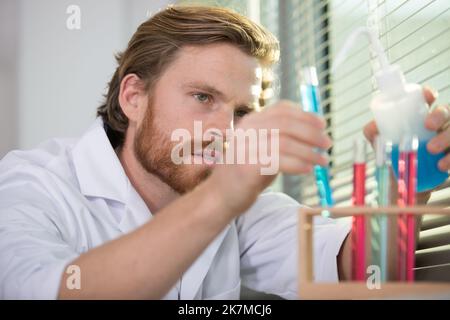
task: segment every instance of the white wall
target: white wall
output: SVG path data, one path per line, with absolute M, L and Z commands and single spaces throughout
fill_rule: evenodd
M 8 150 L 17 145 L 17 94 L 16 90 L 17 74 L 17 47 L 18 43 L 16 33 L 10 30 L 18 30 L 18 3 L 13 0 L 2 0 L 0 3 L 0 157 Z
M 1 20 L 0 47 L 0 157 L 12 148 L 29 148 L 46 139 L 57 136 L 66 137 L 74 137 L 79 135 L 94 121 L 96 108 L 100 103 L 107 84 L 116 67 L 114 53 L 124 49 L 130 37 L 140 23 L 146 19 L 148 13 L 153 13 L 166 6 L 172 1 L 166 0 L 38 0 L 1 0 L 0 5 Z M 69 30 L 66 25 L 66 21 L 69 16 L 65 11 L 69 5 L 78 5 L 81 10 L 81 30 Z

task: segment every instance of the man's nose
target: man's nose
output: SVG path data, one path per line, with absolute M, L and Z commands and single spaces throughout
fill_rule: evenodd
M 221 132 L 222 136 L 226 138 L 226 135 L 227 131 L 235 129 L 234 128 L 234 109 L 230 107 L 225 107 L 227 108 L 221 108 L 214 117 L 208 127 L 210 128 L 214 128 Z

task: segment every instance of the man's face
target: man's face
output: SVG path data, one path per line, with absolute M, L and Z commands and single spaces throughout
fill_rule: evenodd
M 258 89 L 261 88 L 261 70 L 257 59 L 246 54 L 234 46 L 227 44 L 214 44 L 216 45 L 183 47 L 176 58 L 168 67 L 154 86 L 145 116 L 137 131 L 134 143 L 134 149 L 137 159 L 147 171 L 157 176 L 176 191 L 182 194 L 192 189 L 209 175 L 213 166 L 206 164 L 186 164 L 176 165 L 171 158 L 172 149 L 178 143 L 171 141 L 171 133 L 177 129 L 187 129 L 194 138 L 194 121 L 201 121 L 203 131 L 210 129 L 218 129 L 225 138 L 225 130 L 232 129 L 235 123 L 246 113 L 256 108 L 259 95 Z M 206 145 L 211 141 L 204 141 L 200 143 Z M 198 152 L 192 148 L 193 154 Z

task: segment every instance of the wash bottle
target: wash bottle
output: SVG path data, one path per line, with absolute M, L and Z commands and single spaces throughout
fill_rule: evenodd
M 379 131 L 383 139 L 392 141 L 392 166 L 397 179 L 398 177 L 399 144 L 403 136 L 417 136 L 419 141 L 417 153 L 417 192 L 431 190 L 445 181 L 448 177 L 448 172 L 441 171 L 438 167 L 439 160 L 444 157 L 444 153 L 433 154 L 428 151 L 426 146 L 430 139 L 434 137 L 436 132 L 425 129 L 425 119 L 429 112 L 421 85 L 406 82 L 403 74 L 398 65 L 393 65 L 389 63 L 379 39 L 371 30 L 364 26 L 355 30 L 349 37 L 336 58 L 333 68 L 334 71 L 345 59 L 350 48 L 358 37 L 365 36 L 369 40 L 381 66 L 380 70 L 374 74 L 379 91 L 373 98 L 370 104 L 370 108 L 372 112 Z

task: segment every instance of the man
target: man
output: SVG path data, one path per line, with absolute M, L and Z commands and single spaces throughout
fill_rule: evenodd
M 171 155 L 175 144 L 170 135 L 179 128 L 194 133 L 194 121 L 201 121 L 204 129 L 217 129 L 221 132 L 238 128 L 245 130 L 279 129 L 279 171 L 292 174 L 309 174 L 315 164 L 327 164 L 327 159 L 314 152 L 315 148 L 328 148 L 332 143 L 325 133 L 325 122 L 313 115 L 301 112 L 299 106 L 284 100 L 258 113 L 257 101 L 263 75 L 278 58 L 278 42 L 271 34 L 242 16 L 224 9 L 213 8 L 173 7 L 160 12 L 140 26 L 123 54 L 118 56 L 118 67 L 110 83 L 104 104 L 99 108 L 97 121 L 78 141 L 52 140 L 31 151 L 15 151 L 6 156 L 0 164 L 0 298 L 96 298 L 237 299 L 241 284 L 255 290 L 276 294 L 285 298 L 297 298 L 297 202 L 282 194 L 264 191 L 277 175 L 261 175 L 261 163 L 201 165 L 175 164 Z M 335 281 L 348 276 L 349 225 L 321 218 L 316 223 L 314 255 L 316 280 Z M 429 127 L 437 130 L 446 120 L 447 114 L 440 109 L 429 116 Z M 217 161 L 217 154 L 192 153 L 192 158 Z M 365 128 L 370 140 L 377 131 L 373 123 Z M 231 138 L 229 148 L 246 148 Z M 448 139 L 441 133 L 442 148 L 448 147 Z M 449 163 L 445 162 L 442 168 L 448 169 Z

